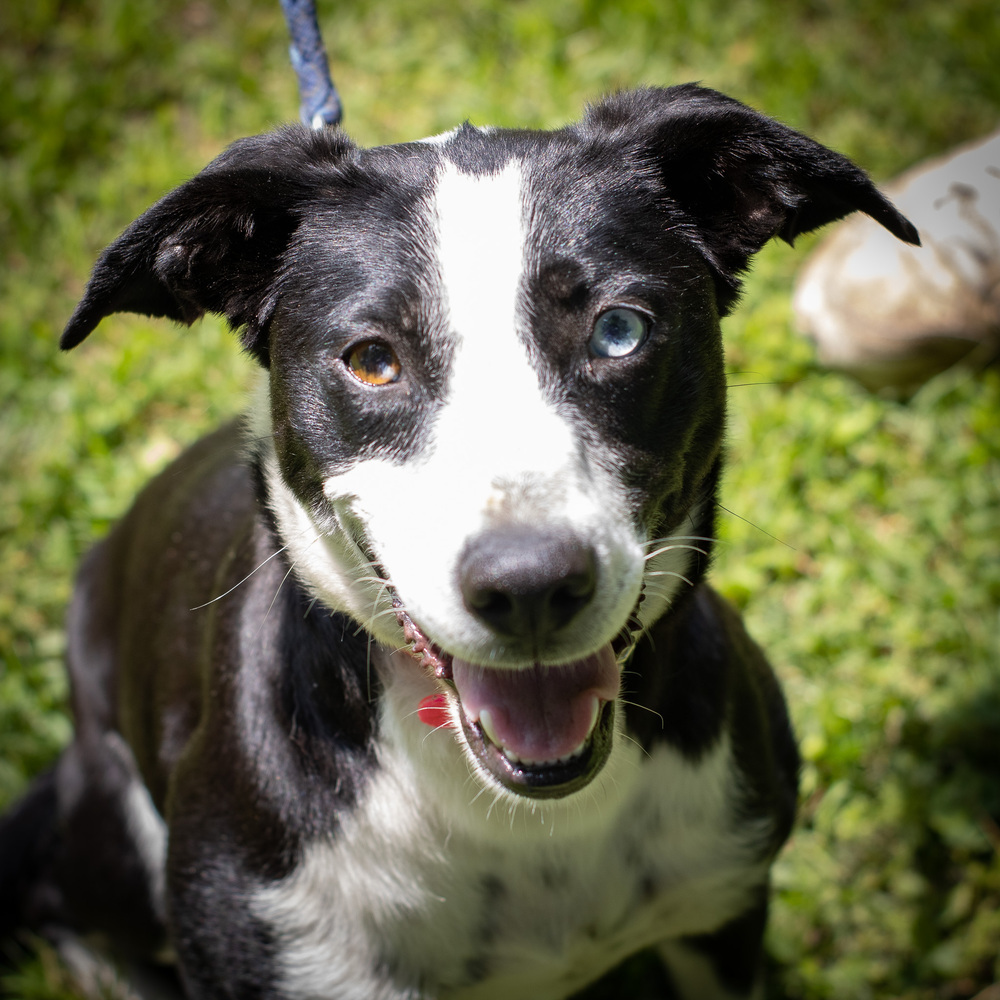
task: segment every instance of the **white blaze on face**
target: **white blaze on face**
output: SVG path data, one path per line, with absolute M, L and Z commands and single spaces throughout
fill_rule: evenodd
M 387 538 L 384 550 L 388 571 L 413 616 L 432 636 L 448 639 L 463 652 L 473 653 L 492 638 L 464 608 L 455 578 L 455 568 L 466 543 L 491 524 L 504 521 L 569 525 L 587 530 L 594 506 L 587 503 L 577 441 L 571 425 L 546 401 L 524 342 L 526 320 L 523 313 L 524 213 L 520 164 L 513 162 L 494 175 L 471 175 L 447 164 L 439 177 L 434 202 L 440 287 L 454 349 L 445 403 L 437 417 L 428 454 L 420 472 L 434 507 L 421 522 L 428 543 L 404 552 Z
M 485 497 L 496 503 L 520 499 L 558 502 L 571 477 L 578 447 L 571 427 L 542 396 L 537 372 L 530 362 L 523 338 L 526 322 L 521 309 L 524 262 L 524 233 L 520 167 L 514 162 L 497 175 L 473 176 L 449 167 L 443 172 L 437 189 L 438 253 L 442 288 L 456 348 L 448 385 L 448 398 L 434 431 L 435 460 L 449 463 L 463 479 L 474 481 L 480 515 Z
M 614 637 L 637 601 L 643 553 L 611 477 L 587 469 L 574 425 L 545 398 L 526 345 L 528 321 L 524 311 L 525 215 L 521 167 L 514 161 L 495 174 L 472 175 L 448 163 L 441 170 L 429 205 L 438 266 L 438 288 L 453 350 L 445 400 L 435 416 L 423 454 L 400 465 L 382 459 L 365 461 L 325 482 L 325 491 L 335 510 L 360 522 L 374 553 L 411 616 L 430 637 L 449 652 L 477 662 L 505 660 L 490 631 L 464 607 L 456 573 L 464 547 L 483 530 L 498 524 L 523 524 L 568 529 L 593 548 L 599 568 L 598 592 L 590 612 L 565 651 L 565 660 L 587 656 Z M 351 596 L 350 608 L 371 601 L 371 612 L 357 617 L 379 636 L 394 635 L 386 589 L 373 585 L 369 597 Z M 337 542 L 331 537 L 322 547 L 331 553 Z

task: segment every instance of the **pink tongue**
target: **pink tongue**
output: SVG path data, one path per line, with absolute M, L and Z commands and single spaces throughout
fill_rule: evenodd
M 453 680 L 467 717 L 478 722 L 484 709 L 489 713 L 491 738 L 499 741 L 506 750 L 521 760 L 552 761 L 574 752 L 589 735 L 594 719 L 594 699 L 601 703 L 615 699 L 619 688 L 619 671 L 611 644 L 585 659 L 557 666 L 537 666 L 520 669 L 500 669 L 475 666 L 457 658 L 452 662 Z

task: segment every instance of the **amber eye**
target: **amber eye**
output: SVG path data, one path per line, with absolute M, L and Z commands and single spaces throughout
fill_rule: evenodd
M 369 385 L 378 386 L 384 385 L 397 381 L 401 373 L 401 364 L 392 349 L 381 342 L 371 340 L 361 342 L 351 347 L 346 356 L 346 363 L 352 374 L 361 381 Z

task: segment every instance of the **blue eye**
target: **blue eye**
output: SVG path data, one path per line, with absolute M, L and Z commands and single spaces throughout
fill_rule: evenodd
M 601 314 L 596 320 L 589 343 L 592 353 L 598 357 L 619 358 L 632 354 L 643 344 L 647 334 L 647 320 L 637 312 L 626 308 L 615 308 Z

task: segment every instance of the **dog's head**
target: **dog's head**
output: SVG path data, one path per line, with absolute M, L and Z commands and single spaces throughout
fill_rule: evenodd
M 483 778 L 525 795 L 561 796 L 588 783 L 610 753 L 621 663 L 634 639 L 692 587 L 707 563 L 723 432 L 726 387 L 718 319 L 733 307 L 748 258 L 775 234 L 787 240 L 859 208 L 911 243 L 917 235 L 854 164 L 721 94 L 686 86 L 624 93 L 593 106 L 579 124 L 553 132 L 461 128 L 422 142 L 362 151 L 337 130 L 319 133 L 293 128 L 238 142 L 196 177 L 152 207 L 106 250 L 62 341 L 75 346 L 110 312 L 128 310 L 190 322 L 207 310 L 225 315 L 269 374 L 269 411 L 259 428 L 272 505 L 297 574 L 328 606 L 349 612 L 380 642 L 422 656 L 427 685 L 439 687 L 461 743 Z

